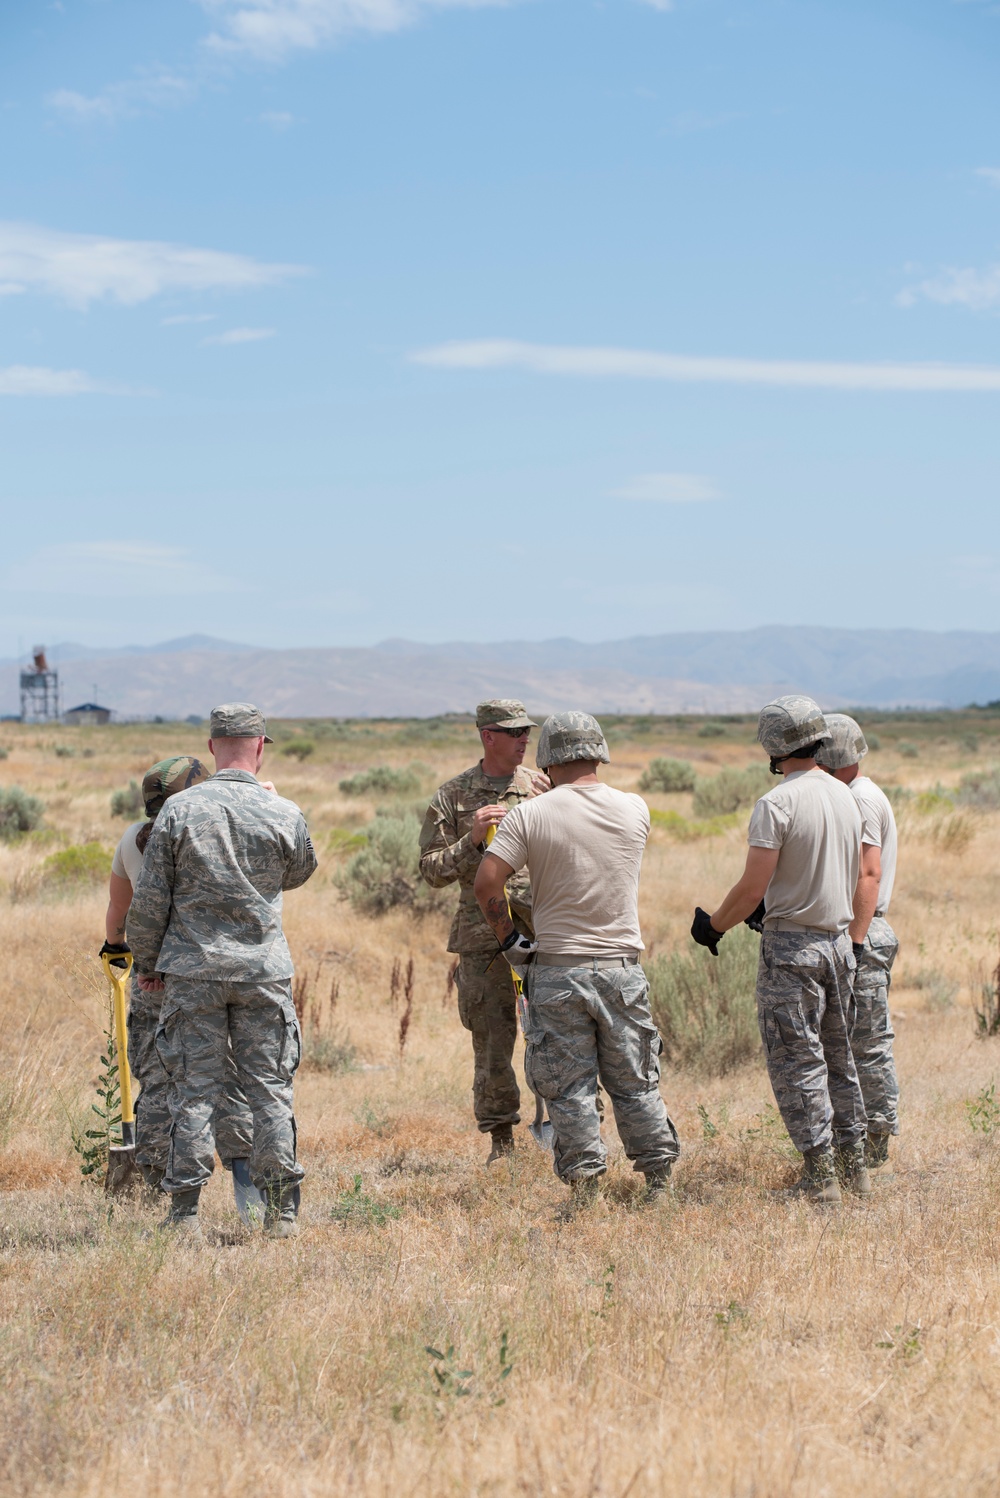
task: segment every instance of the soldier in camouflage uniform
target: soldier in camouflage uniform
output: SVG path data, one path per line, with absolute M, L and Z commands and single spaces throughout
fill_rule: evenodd
M 489 1165 L 513 1151 L 513 1126 L 520 1121 L 520 1097 L 512 1062 L 517 1030 L 516 996 L 508 964 L 497 957 L 497 941 L 476 904 L 473 886 L 487 843 L 509 809 L 549 788 L 547 780 L 522 765 L 531 729 L 536 726 L 518 700 L 490 700 L 476 707 L 476 722 L 484 752 L 479 763 L 441 786 L 430 802 L 420 835 L 420 873 L 431 888 L 460 883 L 459 901 L 450 932 L 448 950 L 458 955 L 457 987 L 459 1019 L 472 1036 L 474 1061 L 473 1106 L 479 1130 L 492 1136 Z M 526 872 L 509 880 L 507 893 L 514 922 L 521 931 L 531 934 L 531 893 Z
M 860 773 L 860 762 L 869 750 L 859 723 L 845 714 L 826 714 L 826 722 L 833 738 L 817 750 L 817 763 L 848 787 L 863 815 L 861 869 L 854 906 L 855 917 L 850 929 L 857 966 L 853 988 L 858 1013 L 850 1038 L 868 1118 L 866 1158 L 869 1169 L 887 1166 L 890 1136 L 898 1133 L 898 1084 L 893 1053 L 893 1033 L 888 999 L 892 966 L 900 945 L 887 917 L 896 870 L 897 836 L 893 809 L 886 795 L 869 777 Z
M 640 796 L 621 792 L 598 781 L 597 764 L 610 762 L 607 744 L 597 720 L 586 714 L 566 711 L 547 718 L 538 741 L 537 764 L 552 778 L 552 791 L 507 813 L 476 876 L 475 894 L 508 962 L 524 981 L 527 1003 L 525 1075 L 535 1093 L 546 1100 L 554 1131 L 554 1168 L 572 1191 L 565 1210 L 570 1214 L 597 1201 L 607 1157 L 595 1104 L 599 1079 L 610 1099 L 622 1145 L 635 1170 L 645 1174 L 648 1200 L 664 1197 L 680 1144 L 659 1092 L 661 1041 L 650 1012 L 648 983 L 638 958 L 643 947 L 637 909 L 639 870 L 650 827 L 649 811 Z M 536 939 L 528 939 L 509 918 L 503 893 L 506 880 L 527 864 L 531 871 Z
M 315 870 L 316 860 L 301 810 L 256 781 L 267 738 L 263 716 L 251 704 L 235 703 L 213 710 L 209 746 L 219 767 L 212 780 L 172 797 L 154 823 L 128 918 L 127 931 L 143 991 L 153 988 L 159 975 L 166 985 L 155 1044 L 170 1081 L 171 1147 L 163 1189 L 172 1196 L 168 1225 L 199 1240 L 198 1199 L 214 1161 L 213 1115 L 223 1088 L 228 1046 L 254 1119 L 250 1177 L 266 1199 L 265 1232 L 279 1238 L 296 1236 L 301 1168 L 297 1160 L 292 1085 L 302 1045 L 291 993 L 292 961 L 281 927 L 282 891 L 301 886 Z
M 790 695 L 766 704 L 759 715 L 758 740 L 771 757 L 771 770 L 784 781 L 758 801 L 751 818 L 745 872 L 713 915 L 697 907 L 691 935 L 716 956 L 723 933 L 741 921 L 763 928 L 757 986 L 758 1016 L 773 1092 L 793 1145 L 804 1155 L 804 1173 L 795 1190 L 818 1203 L 837 1204 L 841 1199 L 838 1177 L 860 1196 L 871 1191 L 865 1160 L 866 1112 L 848 1034 L 853 1020 L 852 984 L 856 965 L 850 934 L 860 862 L 862 819 L 851 793 L 819 768 L 816 755 L 832 737 L 818 705 L 809 697 Z
M 148 1185 L 157 1192 L 167 1168 L 171 1119 L 168 1099 L 169 1081 L 156 1051 L 155 1039 L 162 999 L 162 987 L 145 992 L 140 989 L 133 966 L 127 1026 L 130 1070 L 140 1089 L 135 1105 L 136 1163 Z M 113 966 L 124 967 L 129 948 L 124 939 L 127 914 L 142 867 L 142 859 L 155 819 L 169 797 L 208 780 L 210 772 L 196 757 L 176 756 L 153 765 L 144 776 L 141 790 L 147 820 L 130 825 L 120 839 L 112 864 L 109 904 L 106 919 L 106 940 L 98 955 L 108 954 Z M 224 1168 L 232 1173 L 238 1210 L 246 1217 L 250 1205 L 260 1206 L 260 1199 L 249 1180 L 248 1163 L 252 1145 L 252 1117 L 230 1055 L 227 1059 L 226 1080 L 214 1122 L 216 1146 Z

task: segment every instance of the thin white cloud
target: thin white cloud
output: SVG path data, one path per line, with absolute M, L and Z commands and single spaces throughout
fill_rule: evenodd
M 543 374 L 598 378 L 625 378 L 694 383 L 714 383 L 759 386 L 884 391 L 1000 391 L 1000 366 L 980 366 L 931 363 L 848 363 L 689 356 L 609 347 L 554 346 L 497 339 L 447 343 L 415 352 L 411 362 L 439 368 L 475 370 L 515 368 Z
M 640 3 L 659 12 L 665 13 L 674 10 L 673 0 L 640 0 Z
M 209 313 L 198 313 L 194 314 L 177 314 L 161 319 L 161 326 L 170 326 L 190 324 L 203 324 L 217 319 L 219 314 Z
M 1000 189 L 1000 168 L 992 167 L 984 167 L 977 169 L 976 174 L 986 180 L 991 185 Z
M 0 368 L 0 395 L 31 396 L 64 396 L 95 393 L 118 394 L 132 393 L 122 387 L 98 380 L 81 370 L 56 370 L 45 367 L 16 365 Z
M 279 133 L 287 130 L 296 122 L 293 114 L 287 111 L 271 111 L 261 112 L 260 121 Z
M 661 472 L 638 475 L 619 488 L 611 491 L 611 497 L 623 500 L 659 503 L 691 503 L 711 501 L 721 497 L 712 480 L 705 475 L 682 473 Z
M 942 305 L 963 306 L 973 311 L 985 311 L 1000 305 L 1000 263 L 983 269 L 948 267 L 938 276 L 927 279 L 903 290 L 896 299 L 899 306 L 910 307 L 922 299 Z
M 31 290 L 47 294 L 81 309 L 102 298 L 133 306 L 166 291 L 237 290 L 272 285 L 305 272 L 301 266 L 263 263 L 242 255 L 157 241 L 129 240 L 62 232 L 28 224 L 0 221 L 0 281 L 13 291 Z
M 217 335 L 211 336 L 202 340 L 204 345 L 214 345 L 229 346 L 257 342 L 269 339 L 275 336 L 277 330 L 269 328 L 238 327 Z
M 110 586 L 116 596 L 143 597 L 168 597 L 212 591 L 233 591 L 234 580 L 217 574 L 200 560 L 198 550 L 139 540 L 113 539 L 65 543 L 44 547 L 11 567 L 1 585 L 10 590 L 83 597 L 106 597 Z
M 108 85 L 96 95 L 88 96 L 70 89 L 59 89 L 48 94 L 44 102 L 64 118 L 78 124 L 107 123 L 139 114 L 148 109 L 157 109 L 186 103 L 194 96 L 197 86 L 191 77 L 164 71 L 150 71 L 134 79 Z
M 431 12 L 449 9 L 478 9 L 509 4 L 513 0 L 201 0 L 204 7 L 216 20 L 218 28 L 206 41 L 216 51 L 248 53 L 266 61 L 279 61 L 295 51 L 317 49 L 335 44 L 353 33 L 391 34 L 414 24 Z

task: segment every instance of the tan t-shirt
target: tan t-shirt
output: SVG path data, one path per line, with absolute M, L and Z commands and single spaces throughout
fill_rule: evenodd
M 862 818 L 857 802 L 847 787 L 819 768 L 783 776 L 783 782 L 757 801 L 750 822 L 748 841 L 751 846 L 780 850 L 777 866 L 765 893 L 766 923 L 782 919 L 813 928 L 839 933 L 847 929 L 853 918 L 853 899 L 859 871 Z
M 897 830 L 891 804 L 882 789 L 866 776 L 858 775 L 848 785 L 861 811 L 863 820 L 862 842 L 881 849 L 881 875 L 875 915 L 885 916 L 889 907 L 896 870 L 897 852 Z
M 642 949 L 637 902 L 641 862 L 650 827 L 649 811 L 642 798 L 600 783 L 563 785 L 512 808 L 502 821 L 488 850 L 516 870 L 528 864 L 533 892 L 533 924 L 540 951 L 556 955 L 589 955 L 624 954 Z
M 118 876 L 129 879 L 134 891 L 142 866 L 143 856 L 136 846 L 136 838 L 139 830 L 147 824 L 143 821 L 129 825 L 118 844 L 113 857 L 112 872 Z

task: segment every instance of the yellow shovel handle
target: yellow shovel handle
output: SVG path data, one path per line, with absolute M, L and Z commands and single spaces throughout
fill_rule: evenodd
M 102 954 L 102 964 L 112 987 L 115 1033 L 118 1063 L 123 1133 L 131 1133 L 134 1120 L 130 1068 L 128 1058 L 128 1046 L 126 1012 L 126 985 L 132 966 L 132 955 L 123 953 L 126 963 L 125 969 L 113 967 L 108 954 Z

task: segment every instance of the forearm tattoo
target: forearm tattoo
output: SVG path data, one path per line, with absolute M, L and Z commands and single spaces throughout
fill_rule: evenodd
M 501 944 L 510 934 L 514 927 L 510 916 L 508 902 L 505 894 L 499 894 L 488 898 L 484 911 L 486 918 Z

